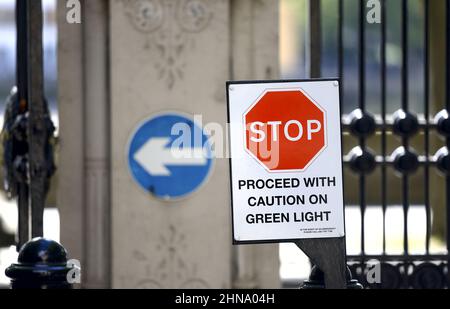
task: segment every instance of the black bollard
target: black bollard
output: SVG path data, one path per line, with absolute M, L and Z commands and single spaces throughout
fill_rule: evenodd
M 325 289 L 325 281 L 324 274 L 317 266 L 313 266 L 309 279 L 305 281 L 301 287 L 301 289 L 309 290 L 314 289 Z M 352 275 L 350 270 L 347 266 L 346 277 L 347 275 L 347 289 L 363 289 L 363 286 L 356 280 L 352 278 Z
M 35 238 L 23 245 L 19 252 L 18 263 L 12 265 L 6 269 L 5 273 L 11 280 L 11 289 L 71 289 L 73 285 L 67 281 L 67 276 L 70 271 L 75 270 L 75 266 L 71 266 L 67 265 L 67 253 L 63 246 L 54 241 L 43 238 Z

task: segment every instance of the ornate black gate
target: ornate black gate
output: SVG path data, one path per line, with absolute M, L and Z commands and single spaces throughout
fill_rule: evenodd
M 344 134 L 344 161 L 346 165 L 346 199 L 348 204 L 358 205 L 360 216 L 360 254 L 348 254 L 348 261 L 354 276 L 368 288 L 448 288 L 450 283 L 449 263 L 450 259 L 450 160 L 449 152 L 450 130 L 450 0 L 369 0 L 338 0 L 330 7 L 330 1 L 314 1 L 310 1 L 311 73 L 313 77 L 325 76 L 324 67 L 331 52 L 335 59 L 336 71 L 341 78 Z M 369 253 L 366 223 L 370 220 L 366 211 L 376 208 L 382 215 L 378 223 L 382 238 L 378 254 Z M 328 10 L 327 17 L 335 13 L 336 34 L 335 45 L 329 47 L 323 38 L 330 35 L 324 32 L 324 10 Z M 423 244 L 409 237 L 416 227 L 409 214 L 412 208 L 419 209 L 421 214 L 414 222 L 422 220 L 424 228 Z M 393 225 L 402 226 L 401 252 L 392 253 L 387 244 L 394 242 L 392 234 L 387 232 Z M 367 279 L 367 273 L 375 265 L 380 265 L 381 281 Z M 389 215 L 391 207 L 401 210 L 400 222 L 393 222 Z M 435 249 L 434 242 L 441 243 L 442 250 Z

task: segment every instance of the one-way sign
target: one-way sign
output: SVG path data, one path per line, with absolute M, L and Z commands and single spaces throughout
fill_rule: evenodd
M 140 186 L 153 195 L 166 200 L 177 199 L 187 196 L 198 189 L 204 182 L 208 176 L 212 165 L 212 158 L 208 138 L 203 132 L 203 129 L 187 116 L 172 112 L 155 116 L 145 121 L 140 125 L 132 136 L 128 149 L 128 163 L 130 171 L 134 179 Z
M 207 158 L 208 154 L 203 147 L 192 148 L 186 147 L 182 149 L 174 148 L 170 148 L 169 146 L 171 142 L 170 138 L 162 137 L 157 137 L 149 139 L 135 154 L 134 159 L 152 176 L 172 176 L 168 166 L 204 166 L 208 163 Z

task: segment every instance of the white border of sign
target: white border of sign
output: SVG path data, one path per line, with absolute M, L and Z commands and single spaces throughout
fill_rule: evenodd
M 340 86 L 340 79 L 337 78 L 323 79 L 306 79 L 284 80 L 257 80 L 229 81 L 226 83 L 227 105 L 227 111 L 228 123 L 231 124 L 230 109 L 230 89 L 233 85 L 252 84 L 258 85 L 263 84 L 275 84 L 298 83 L 325 82 L 335 82 Z M 231 199 L 232 234 L 233 245 L 258 244 L 280 243 L 289 242 L 294 242 L 297 240 L 307 238 L 305 237 L 300 238 L 278 239 L 250 240 L 239 240 L 235 239 L 235 229 L 233 201 L 233 176 L 232 159 L 230 156 L 229 163 Z M 344 194 L 342 194 L 342 210 L 343 230 L 339 235 L 326 237 L 312 237 L 307 239 L 341 238 L 345 236 L 345 216 L 344 209 L 345 203 L 344 198 Z M 327 119 L 327 114 L 323 107 L 314 100 L 311 97 L 301 86 L 293 85 L 291 90 L 300 90 L 319 106 Z M 326 144 L 320 151 L 311 161 L 303 171 L 307 169 L 313 162 L 328 146 L 328 134 L 326 134 Z M 339 112 L 339 122 L 340 124 L 341 110 L 341 89 L 339 86 L 339 104 L 338 108 Z M 343 179 L 342 144 L 342 137 L 340 138 L 341 164 L 341 174 Z M 229 153 L 232 154 L 231 135 L 231 126 L 230 124 L 229 131 L 230 138 L 228 139 Z M 280 88 L 272 88 L 268 87 L 258 98 L 265 94 L 268 91 L 272 91 L 281 90 Z M 248 111 L 258 100 L 258 99 L 253 102 L 250 107 L 246 109 L 242 119 L 244 119 L 245 115 Z M 339 125 L 339 135 L 342 136 L 342 125 Z M 291 171 L 278 171 L 279 174 L 293 172 Z M 344 190 L 344 179 L 341 180 L 342 188 L 342 193 Z M 264 168 L 265 171 L 270 172 L 274 172 Z M 302 171 L 296 170 L 294 172 L 300 172 Z M 255 159 L 254 155 L 250 156 Z M 326 126 L 326 130 L 328 130 L 328 126 Z M 286 88 L 281 89 L 285 90 L 289 88 Z M 244 151 L 248 154 L 247 150 Z

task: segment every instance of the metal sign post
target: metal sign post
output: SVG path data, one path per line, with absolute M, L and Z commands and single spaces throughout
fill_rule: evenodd
M 45 200 L 49 185 L 49 180 L 55 169 L 53 157 L 53 147 L 52 143 L 54 128 L 44 95 L 43 68 L 43 45 L 42 41 L 43 25 L 42 1 L 16 0 L 17 41 L 17 84 L 7 101 L 2 134 L 2 139 L 4 151 L 5 179 L 5 188 L 11 198 L 18 197 L 18 230 L 17 251 L 30 239 L 43 236 L 43 215 Z
M 324 286 L 329 289 L 346 289 L 348 281 L 347 276 L 345 241 L 345 237 L 338 238 L 322 239 L 321 240 L 315 239 L 309 239 L 297 240 L 295 243 L 310 259 L 314 265 L 318 267 L 319 271 L 324 273 Z
M 28 111 L 28 28 L 27 23 L 28 1 L 17 0 L 16 3 L 17 40 L 17 98 L 13 99 L 18 103 L 18 112 L 21 116 L 22 122 L 25 118 L 24 116 Z M 21 173 L 21 178 L 17 183 L 18 213 L 18 234 L 17 251 L 28 241 L 30 236 L 29 221 L 29 216 L 30 212 L 29 205 L 29 191 L 26 173 Z M 25 157 L 28 152 L 28 146 L 24 135 L 24 140 L 15 142 L 11 150 L 23 158 L 19 162 L 25 163 Z M 12 107 L 15 103 L 11 101 Z M 25 134 L 26 132 L 21 132 Z
M 43 23 L 42 0 L 16 0 L 18 37 L 17 52 L 17 92 L 13 93 L 6 106 L 5 123 L 3 130 L 3 136 L 5 169 L 7 173 L 7 189 L 11 196 L 18 196 L 19 218 L 19 238 L 17 246 L 20 250 L 18 262 L 7 268 L 5 273 L 11 280 L 12 289 L 33 288 L 52 289 L 71 288 L 70 274 L 79 271 L 75 266 L 68 264 L 66 250 L 56 242 L 42 238 L 43 234 L 43 216 L 46 196 L 49 185 L 49 180 L 55 169 L 53 159 L 53 147 L 51 143 L 54 131 L 44 93 L 43 62 L 43 45 L 42 41 Z M 30 222 L 32 239 L 30 242 Z M 31 205 L 31 223 L 29 219 Z
M 48 114 L 48 109 L 44 99 L 43 68 L 43 53 L 42 38 L 43 26 L 42 5 L 41 0 L 29 1 L 28 20 L 29 44 L 28 54 L 29 58 L 29 122 L 28 126 L 29 146 L 29 163 L 30 185 L 30 196 L 32 215 L 31 229 L 32 237 L 39 237 L 43 236 L 43 214 L 46 194 L 45 185 L 47 180 L 46 167 L 45 145 L 48 141 L 45 116 Z

